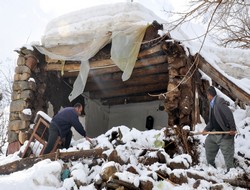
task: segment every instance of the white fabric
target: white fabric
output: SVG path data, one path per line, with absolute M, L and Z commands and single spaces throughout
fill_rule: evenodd
M 131 75 L 140 49 L 141 43 L 142 41 L 147 27 L 138 25 L 136 26 L 131 27 L 124 31 L 117 31 L 113 32 L 112 39 L 111 58 L 116 65 L 123 71 L 122 80 L 125 81 L 129 79 Z
M 65 15 L 53 20 L 47 25 L 45 33 L 42 39 L 42 46 L 35 46 L 39 51 L 53 59 L 64 60 L 81 60 L 80 72 L 74 84 L 74 88 L 69 97 L 70 102 L 83 92 L 89 71 L 89 64 L 88 60 L 96 54 L 99 50 L 112 41 L 111 55 L 114 62 L 123 72 L 122 79 L 125 80 L 129 79 L 135 64 L 139 51 L 141 42 L 145 33 L 147 25 L 155 20 L 160 20 L 155 14 L 140 4 L 136 3 L 116 3 L 118 4 L 104 5 L 90 8 L 78 11 Z

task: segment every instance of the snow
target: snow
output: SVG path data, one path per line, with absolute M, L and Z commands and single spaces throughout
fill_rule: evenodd
M 46 121 L 51 122 L 52 118 L 46 114 L 46 113 L 42 111 L 38 111 L 36 115 L 35 122 L 37 120 L 38 116 L 40 116 L 46 120 Z
M 230 179 L 244 173 L 250 173 L 250 168 L 238 154 L 235 154 L 235 158 L 239 160 L 241 167 L 236 167 L 225 174 L 226 167 L 220 151 L 216 158 L 216 163 L 217 169 L 207 166 L 205 157 L 204 146 L 205 136 L 197 135 L 195 138 L 201 141 L 198 147 L 200 154 L 199 162 L 196 166 L 190 167 L 192 160 L 191 156 L 186 154 L 176 155 L 172 158 L 161 148 L 164 146 L 164 131 L 160 130 L 140 131 L 134 128 L 130 129 L 126 126 L 115 126 L 105 133 L 93 139 L 94 148 L 109 148 L 105 153 L 108 157 L 113 150 L 115 141 L 110 142 L 110 137 L 113 132 L 122 133 L 120 139 L 124 144 L 116 146 L 116 150 L 118 154 L 124 162 L 130 161 L 130 164 L 122 166 L 114 162 L 101 159 L 97 160 L 100 164 L 89 168 L 92 159 L 84 159 L 69 163 L 71 176 L 63 181 L 61 181 L 61 174 L 64 164 L 62 160 L 52 161 L 48 159 L 39 162 L 30 168 L 7 175 L 0 175 L 0 190 L 5 189 L 13 190 L 17 189 L 22 190 L 30 189 L 53 190 L 65 190 L 78 189 L 74 180 L 78 180 L 84 184 L 89 184 L 78 188 L 81 190 L 96 190 L 92 182 L 100 180 L 100 175 L 104 169 L 110 166 L 114 166 L 119 170 L 115 174 L 118 178 L 132 183 L 138 187 L 140 180 L 145 181 L 152 181 L 154 186 L 152 190 L 162 190 L 167 189 L 180 190 L 184 189 L 189 190 L 193 189 L 194 180 L 189 178 L 188 182 L 178 186 L 175 186 L 166 180 L 158 181 L 156 171 L 160 169 L 170 174 L 171 172 L 178 176 L 189 171 L 198 174 L 222 184 L 224 190 L 234 189 L 239 190 L 244 188 L 237 187 L 235 188 L 226 183 L 222 183 L 222 179 Z M 204 33 L 204 30 L 199 23 L 190 23 L 170 33 L 172 37 L 180 41 L 194 54 L 198 52 L 217 69 L 237 85 L 248 93 L 250 93 L 250 51 L 217 47 L 208 38 L 200 51 L 202 39 L 190 40 Z M 54 17 L 63 13 L 53 8 L 51 8 L 53 1 L 42 0 L 40 2 L 45 12 L 39 11 L 34 11 L 34 19 L 24 25 L 18 25 L 22 35 L 19 39 L 15 47 L 10 47 L 11 51 L 17 47 L 25 46 L 31 48 L 30 44 L 40 44 L 37 41 L 41 36 L 42 27 Z M 237 128 L 238 133 L 235 138 L 235 151 L 250 159 L 250 106 L 243 110 L 233 104 L 235 103 L 217 89 L 218 94 L 230 102 L 230 108 L 232 109 Z M 137 161 L 142 149 L 157 149 L 163 154 L 168 164 L 172 162 L 179 163 L 183 163 L 189 170 L 179 169 L 172 170 L 165 164 L 157 162 L 149 166 L 145 166 Z M 167 14 L 164 10 L 173 10 L 178 8 L 176 0 L 168 1 L 164 0 L 150 1 L 142 1 L 137 1 L 153 11 L 158 16 L 164 19 Z M 61 151 L 88 150 L 93 146 L 83 138 L 72 142 L 72 147 Z M 1 8 L 1 12 L 7 14 L 7 8 L 12 8 L 18 12 L 24 1 L 15 1 L 11 0 L 9 5 L 5 2 Z M 14 154 L 8 156 L 0 155 L 0 166 L 20 159 L 18 151 Z M 63 31 L 74 32 L 83 26 L 87 27 L 84 23 L 78 22 L 77 12 L 74 12 L 72 17 L 76 20 L 74 27 L 70 27 Z M 1 40 L 5 44 L 12 43 L 15 39 L 5 37 L 10 35 L 6 32 L 1 35 Z M 201 184 L 198 189 L 207 189 L 211 188 L 211 183 L 201 180 Z M 195 126 L 195 131 L 202 131 L 205 126 L 205 122 L 201 117 L 202 123 Z M 54 27 L 47 27 L 47 34 L 58 34 Z M 138 174 L 131 174 L 125 170 L 130 166 L 134 167 Z M 34 27 L 28 43 L 19 41 L 28 38 L 30 31 L 30 25 Z M 52 119 L 44 112 L 37 113 L 48 121 Z M 11 56 L 10 52 L 6 52 L 7 47 L 0 57 L 7 57 Z M 70 2 L 74 7 L 70 10 L 76 10 L 80 7 L 75 3 Z M 156 152 L 151 152 L 147 155 L 152 158 L 156 157 Z M 22 113 L 29 115 L 31 110 L 25 109 Z M 63 1 L 55 1 L 59 7 L 63 4 Z M 101 1 L 93 1 L 92 5 L 99 5 Z M 208 79 L 211 83 L 211 79 L 203 73 L 202 77 Z M 39 6 L 33 1 L 27 1 L 32 5 Z M 63 9 L 67 8 L 64 13 L 69 12 L 69 7 L 64 6 Z M 93 18 L 88 26 L 97 21 Z M 41 20 L 40 24 L 33 25 L 37 20 Z M 190 126 L 185 126 L 184 130 L 190 130 Z M 25 9 L 27 13 L 31 11 L 26 6 Z M 27 142 L 19 150 L 23 151 Z M 103 1 L 104 5 L 112 1 Z M 103 6 L 99 6 L 96 10 L 100 10 Z M 10 18 L 10 22 L 18 23 Z M 22 16 L 27 19 L 27 15 L 23 14 Z M 63 16 L 60 18 L 67 19 L 67 17 Z M 30 81 L 36 82 L 31 77 Z M 0 64 L 0 70 L 4 66 Z M 51 13 L 55 11 L 57 15 Z M 16 33 L 11 36 L 17 36 Z M 81 1 L 77 2 L 82 5 Z M 8 39 L 7 43 L 4 38 Z M 152 174 L 152 178 L 148 176 Z M 9 30 L 13 29 L 8 27 Z
M 58 189 L 65 189 L 76 188 L 75 180 L 79 180 L 84 184 L 88 184 L 88 186 L 83 186 L 79 189 L 85 189 L 94 190 L 95 188 L 91 182 L 94 180 L 98 180 L 100 174 L 107 168 L 114 165 L 118 170 L 115 174 L 119 179 L 124 180 L 138 186 L 139 181 L 152 181 L 154 185 L 154 189 L 164 189 L 170 186 L 173 190 L 182 189 L 192 189 L 192 184 L 194 183 L 191 178 L 187 184 L 183 184 L 180 186 L 173 186 L 170 182 L 164 181 L 157 181 L 157 176 L 155 172 L 160 169 L 168 173 L 172 173 L 177 176 L 184 174 L 188 171 L 223 184 L 224 189 L 234 189 L 230 186 L 222 183 L 222 179 L 229 179 L 245 172 L 250 173 L 250 168 L 242 162 L 241 164 L 244 170 L 238 167 L 230 170 L 230 172 L 225 175 L 225 167 L 222 155 L 219 153 L 216 159 L 216 164 L 219 169 L 208 167 L 205 160 L 203 143 L 206 136 L 197 136 L 201 141 L 199 148 L 201 153 L 200 158 L 200 163 L 194 167 L 190 167 L 192 160 L 191 156 L 187 154 L 176 155 L 171 159 L 167 153 L 165 153 L 165 157 L 168 162 L 183 163 L 188 169 L 187 170 L 181 169 L 170 170 L 166 164 L 162 164 L 157 162 L 148 166 L 138 163 L 139 154 L 142 149 L 147 148 L 156 148 L 154 141 L 164 139 L 163 130 L 139 131 L 135 129 L 130 129 L 125 126 L 117 126 L 108 131 L 104 134 L 93 139 L 97 143 L 95 148 L 108 146 L 113 150 L 113 145 L 117 142 L 109 141 L 112 132 L 120 130 L 123 135 L 121 138 L 124 144 L 117 146 L 118 155 L 124 156 L 123 160 L 126 161 L 130 158 L 130 164 L 126 165 L 121 165 L 112 161 L 99 160 L 100 165 L 95 166 L 90 169 L 89 165 L 93 159 L 84 159 L 68 163 L 71 167 L 70 168 L 71 176 L 63 181 L 60 180 L 63 164 L 61 160 L 55 161 L 51 161 L 48 159 L 39 162 L 29 169 L 16 172 L 9 175 L 0 175 L 0 189 L 14 189 L 18 187 L 18 189 L 43 189 L 47 190 Z M 246 116 L 246 110 L 236 109 L 234 115 L 238 124 L 238 128 L 241 134 L 237 135 L 235 144 L 236 152 L 239 151 L 249 157 L 250 142 L 246 139 L 250 138 L 249 130 L 250 118 Z M 2 156 L 0 160 L 0 165 L 19 159 L 16 152 L 14 155 L 10 155 L 7 157 Z M 89 149 L 89 147 L 80 146 L 78 145 L 88 141 L 81 139 L 74 143 L 76 146 L 64 151 L 69 151 L 83 149 Z M 133 166 L 136 170 L 138 174 L 131 174 L 125 170 L 131 166 Z M 210 187 L 211 184 L 203 180 L 201 187 Z M 206 125 L 203 123 L 196 126 L 197 129 L 202 130 Z M 155 157 L 155 152 L 150 152 L 148 156 L 151 157 Z M 152 175 L 153 179 L 148 176 L 148 175 Z M 106 150 L 107 155 L 110 154 Z M 23 150 L 24 145 L 20 150 Z M 145 148 L 146 141 L 147 143 Z
M 32 115 L 31 109 L 25 109 L 21 112 L 24 113 L 26 115 Z

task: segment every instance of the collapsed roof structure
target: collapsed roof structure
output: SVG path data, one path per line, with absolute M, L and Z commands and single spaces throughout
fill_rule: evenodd
M 142 102 L 161 101 L 163 110 L 169 115 L 165 126 L 176 126 L 182 127 L 186 125 L 193 126 L 199 121 L 201 115 L 206 119 L 208 108 L 205 89 L 209 86 L 209 81 L 202 78 L 203 72 L 211 78 L 216 86 L 220 86 L 221 90 L 242 106 L 250 103 L 250 94 L 248 90 L 240 87 L 206 61 L 198 52 L 193 52 L 179 41 L 172 38 L 170 34 L 163 29 L 163 21 L 152 12 L 141 5 L 136 3 L 120 3 L 111 5 L 97 7 L 71 13 L 52 20 L 47 26 L 46 32 L 42 39 L 42 45 L 34 45 L 32 49 L 20 48 L 17 64 L 10 112 L 9 136 L 8 140 L 10 144 L 9 153 L 14 152 L 24 140 L 28 138 L 27 132 L 38 111 L 48 112 L 49 102 L 53 107 L 53 112 L 57 113 L 61 107 L 69 106 L 76 102 L 84 103 L 88 99 L 97 101 L 100 106 L 111 107 L 117 105 L 125 105 Z M 32 113 L 27 115 L 22 111 L 30 108 Z M 98 127 L 93 130 L 101 129 Z

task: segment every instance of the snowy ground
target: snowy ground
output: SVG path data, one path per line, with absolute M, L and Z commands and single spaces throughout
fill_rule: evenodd
M 187 183 L 175 186 L 166 180 L 159 180 L 155 171 L 160 169 L 170 174 L 171 173 L 177 176 L 188 172 L 200 174 L 207 179 L 214 180 L 226 190 L 235 189 L 239 190 L 244 188 L 237 187 L 233 187 L 228 184 L 223 182 L 224 179 L 233 179 L 245 173 L 249 175 L 250 171 L 250 167 L 245 162 L 242 156 L 238 156 L 239 153 L 249 159 L 250 157 L 250 143 L 248 139 L 250 138 L 250 109 L 244 110 L 232 107 L 239 134 L 235 138 L 235 147 L 236 145 L 235 157 L 239 162 L 239 166 L 225 174 L 226 171 L 223 157 L 220 151 L 216 159 L 217 169 L 207 166 L 205 157 L 203 144 L 205 137 L 199 135 L 195 137 L 200 140 L 199 148 L 200 155 L 198 164 L 190 167 L 192 163 L 192 158 L 187 154 L 174 155 L 172 158 L 162 149 L 164 137 L 164 129 L 160 130 L 140 131 L 123 126 L 114 127 L 104 134 L 93 139 L 96 148 L 109 148 L 105 153 L 108 157 L 114 148 L 123 161 L 130 163 L 122 165 L 105 159 L 97 159 L 98 165 L 91 167 L 92 159 L 80 159 L 82 160 L 67 163 L 71 173 L 70 177 L 62 181 L 61 176 L 63 165 L 63 160 L 53 161 L 48 159 L 44 160 L 25 170 L 16 172 L 9 175 L 0 175 L 0 189 L 18 190 L 27 189 L 35 189 L 52 190 L 56 189 L 65 190 L 75 189 L 88 190 L 95 190 L 94 184 L 98 179 L 107 166 L 114 165 L 118 170 L 115 174 L 118 178 L 138 186 L 140 181 L 152 181 L 154 190 L 162 190 L 170 188 L 174 190 L 181 189 L 191 190 L 196 180 L 189 178 Z M 156 162 L 151 165 L 145 165 L 138 161 L 141 153 L 143 149 L 159 149 L 165 157 L 167 163 L 162 163 Z M 70 151 L 90 149 L 92 145 L 87 141 L 82 139 L 77 141 L 72 141 L 72 147 L 66 150 L 61 151 Z M 111 132 L 118 131 L 118 127 L 122 134 L 121 140 L 124 144 L 116 146 L 117 140 L 110 141 Z M 7 157 L 3 156 L 0 157 L 0 166 L 18 159 L 18 152 Z M 171 170 L 168 165 L 172 162 L 182 162 L 189 169 L 177 169 Z M 201 180 L 198 189 L 207 189 L 211 188 L 212 184 L 205 180 Z M 138 174 L 132 174 L 125 170 L 131 166 L 137 170 Z M 195 126 L 198 132 L 205 127 L 204 123 Z M 149 152 L 147 157 L 156 157 L 156 152 Z M 84 186 L 77 187 L 76 182 L 77 178 Z M 21 150 L 25 149 L 22 146 Z

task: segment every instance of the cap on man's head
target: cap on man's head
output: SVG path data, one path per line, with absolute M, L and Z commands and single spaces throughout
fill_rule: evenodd
M 207 93 L 208 94 L 214 97 L 215 95 L 216 97 L 217 93 L 214 87 L 212 86 L 210 86 L 209 88 L 208 86 Z

